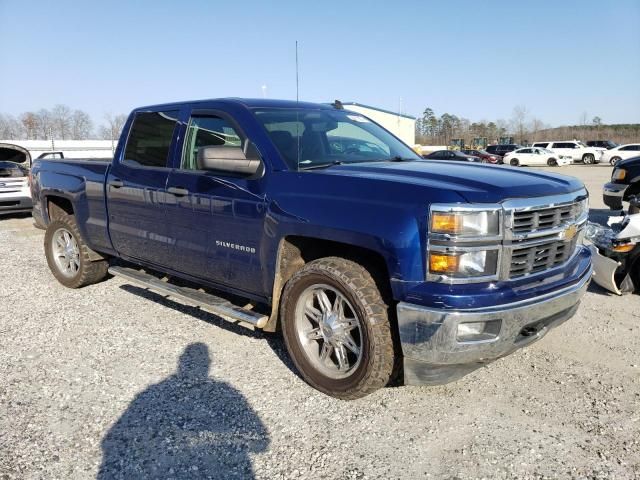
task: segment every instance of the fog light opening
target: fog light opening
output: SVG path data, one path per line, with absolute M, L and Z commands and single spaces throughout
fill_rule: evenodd
M 501 319 L 493 320 L 481 322 L 471 322 L 459 323 L 457 329 L 457 342 L 466 342 L 489 341 L 497 338 L 501 327 Z

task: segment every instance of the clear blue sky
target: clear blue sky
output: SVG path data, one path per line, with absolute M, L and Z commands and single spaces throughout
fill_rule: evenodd
M 135 106 L 177 100 L 230 96 L 261 97 L 264 84 L 269 98 L 295 98 L 294 40 L 300 41 L 300 97 L 307 101 L 356 101 L 397 111 L 401 96 L 404 113 L 419 115 L 427 105 L 440 114 L 447 112 L 475 120 L 509 118 L 515 105 L 525 105 L 531 114 L 552 125 L 577 124 L 583 112 L 609 123 L 640 122 L 640 0 L 582 1 L 373 1 L 179 1 L 52 1 L 0 0 L 0 111 L 13 114 L 61 103 L 88 111 L 99 124 L 104 112 L 126 113 Z

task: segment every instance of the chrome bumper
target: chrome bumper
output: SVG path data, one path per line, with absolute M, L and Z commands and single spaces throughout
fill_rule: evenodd
M 629 185 L 614 183 L 611 182 L 604 185 L 603 190 L 603 200 L 606 205 L 615 210 L 622 209 L 622 202 L 625 192 Z
M 547 296 L 496 307 L 453 311 L 438 310 L 402 302 L 397 305 L 398 326 L 404 359 L 404 380 L 406 385 L 436 385 L 451 382 L 492 361 L 530 344 L 543 337 L 547 332 L 570 318 L 575 313 L 591 279 L 592 271 L 591 267 L 583 274 L 578 283 Z M 459 341 L 458 325 L 465 323 L 492 322 L 500 321 L 499 330 L 493 338 L 470 341 Z

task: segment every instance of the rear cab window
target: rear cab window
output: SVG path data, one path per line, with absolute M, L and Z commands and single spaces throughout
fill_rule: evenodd
M 177 109 L 159 112 L 140 112 L 136 114 L 130 129 L 122 162 L 128 166 L 137 167 L 144 167 L 167 168 L 168 161 L 179 112 Z

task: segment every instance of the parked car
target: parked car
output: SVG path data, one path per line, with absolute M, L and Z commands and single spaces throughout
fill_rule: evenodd
M 623 208 L 623 201 L 628 201 L 631 196 L 640 195 L 640 155 L 629 159 L 618 162 L 612 172 L 611 181 L 604 186 L 603 200 L 606 205 L 615 210 L 619 210 Z
M 631 144 L 621 145 L 606 151 L 603 153 L 602 160 L 604 162 L 608 162 L 612 165 L 616 165 L 619 161 L 630 158 L 640 155 L 640 144 Z
M 564 166 L 572 163 L 571 157 L 560 155 L 555 152 L 542 148 L 526 147 L 507 153 L 503 159 L 503 163 L 513 166 L 528 165 Z
M 27 212 L 31 210 L 32 206 L 32 202 L 28 182 L 29 170 L 31 162 L 31 156 L 27 150 L 21 147 L 11 144 L 2 143 L 0 146 L 0 214 L 7 214 L 19 212 Z
M 591 141 L 587 141 L 586 144 L 587 146 L 592 147 L 608 149 L 611 149 L 616 147 L 620 145 L 615 142 L 608 140 L 593 140 Z
M 32 172 L 33 215 L 38 225 L 45 226 L 44 251 L 53 276 L 64 286 L 75 288 L 102 281 L 109 271 L 128 282 L 203 309 L 250 328 L 282 332 L 288 352 L 302 377 L 316 389 L 342 399 L 356 399 L 386 385 L 399 373 L 404 384 L 441 384 L 456 380 L 483 365 L 534 342 L 574 314 L 591 278 L 591 253 L 581 242 L 588 212 L 588 193 L 576 177 L 484 167 L 466 162 L 424 161 L 405 144 L 369 118 L 328 105 L 271 100 L 221 99 L 150 106 L 134 110 L 125 124 L 112 162 L 69 160 L 36 160 Z M 386 158 L 363 158 L 361 153 L 332 150 L 330 137 L 366 139 L 388 154 Z M 180 280 L 180 284 L 152 275 L 149 270 Z M 109 263 L 118 258 L 128 261 L 128 265 Z
M 508 153 L 517 149 L 524 147 L 518 144 L 499 144 L 497 145 L 490 145 L 485 149 L 489 154 L 498 156 L 503 157 Z
M 482 163 L 490 163 L 495 164 L 500 163 L 501 157 L 498 155 L 493 155 L 489 153 L 484 150 L 470 149 L 464 149 L 460 151 L 467 155 L 474 156 L 480 158 Z
M 460 151 L 450 150 L 439 150 L 429 154 L 421 156 L 425 159 L 432 160 L 442 160 L 461 161 L 465 161 L 482 163 L 481 158 L 476 156 L 468 155 Z
M 599 162 L 605 149 L 593 147 L 589 147 L 579 141 L 553 141 L 551 142 L 536 142 L 531 146 L 549 149 L 559 154 L 572 158 L 573 162 L 582 162 L 585 164 L 594 164 Z

